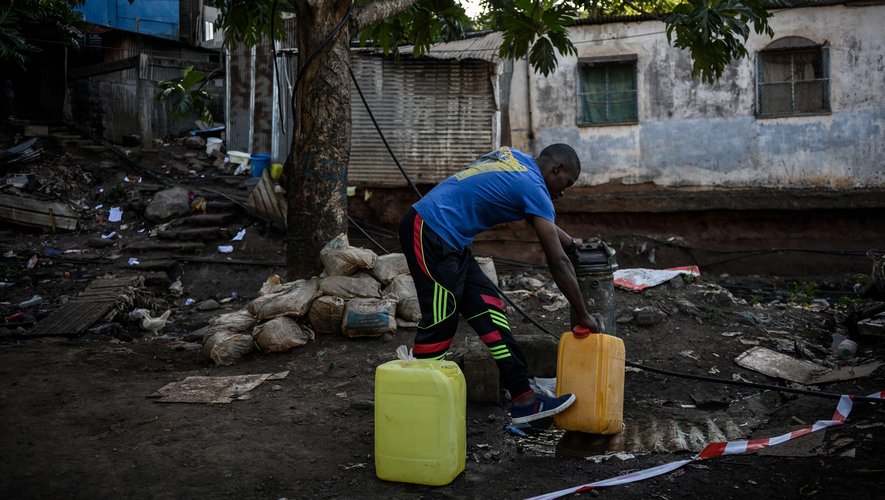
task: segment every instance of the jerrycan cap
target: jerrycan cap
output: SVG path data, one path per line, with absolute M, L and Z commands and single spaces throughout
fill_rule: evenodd
M 589 336 L 592 332 L 588 328 L 582 325 L 575 325 L 572 331 L 575 338 L 584 338 Z

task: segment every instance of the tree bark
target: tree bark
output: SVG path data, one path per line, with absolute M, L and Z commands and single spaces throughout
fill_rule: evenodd
M 354 26 L 357 31 L 395 15 L 409 8 L 417 0 L 380 0 L 362 5 L 354 9 Z
M 333 35 L 334 29 L 347 13 L 351 0 L 327 0 L 320 2 L 295 2 L 299 29 L 296 33 L 300 68 L 311 54 L 316 54 L 303 71 L 296 92 L 295 123 L 292 146 L 285 165 L 286 176 L 284 181 L 288 206 L 287 221 L 287 273 L 289 279 L 307 277 L 320 271 L 319 251 L 330 239 L 347 230 L 346 199 L 347 167 L 349 160 L 351 140 L 351 89 L 348 70 L 350 63 L 349 41 L 351 37 L 349 22 L 345 22 L 341 29 Z M 330 36 L 331 40 L 321 48 L 322 43 Z
M 321 271 L 319 251 L 330 240 L 347 229 L 347 176 L 351 142 L 351 86 L 349 70 L 351 64 L 350 41 L 359 29 L 398 13 L 409 7 L 416 0 L 382 0 L 353 7 L 350 19 L 333 35 L 334 30 L 347 14 L 352 0 L 304 0 L 294 2 L 298 26 L 296 35 L 300 68 L 315 54 L 302 72 L 295 93 L 296 104 L 293 143 L 284 167 L 284 183 L 288 205 L 287 220 L 287 274 L 289 279 L 307 277 Z M 331 36 L 331 40 L 323 46 L 324 41 Z

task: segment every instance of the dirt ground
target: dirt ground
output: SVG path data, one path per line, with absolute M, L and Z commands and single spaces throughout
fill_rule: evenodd
M 507 431 L 507 404 L 467 403 L 467 470 L 447 486 L 434 487 L 386 482 L 375 478 L 373 453 L 373 377 L 376 366 L 394 358 L 396 346 L 411 343 L 414 332 L 406 329 L 370 340 L 323 336 L 285 353 L 255 353 L 231 366 L 214 367 L 201 353 L 201 338 L 194 333 L 216 315 L 244 307 L 268 276 L 282 272 L 282 234 L 242 214 L 226 227 L 231 234 L 246 226 L 247 236 L 232 255 L 200 254 L 206 261 L 180 260 L 184 295 L 165 296 L 165 284 L 149 288 L 172 309 L 171 321 L 158 337 L 143 332 L 133 323 L 97 329 L 80 336 L 28 337 L 30 327 L 100 276 L 132 272 L 124 245 L 145 235 L 137 231 L 145 224 L 133 210 L 124 210 L 125 231 L 97 217 L 80 232 L 51 234 L 43 230 L 12 227 L 0 230 L 4 282 L 13 284 L 0 290 L 0 310 L 5 318 L 18 310 L 17 304 L 37 294 L 45 298 L 21 326 L 0 328 L 0 496 L 7 498 L 478 498 L 525 498 L 691 457 L 692 451 L 647 451 L 599 462 L 585 458 L 611 451 L 555 429 L 532 429 L 524 438 Z M 674 281 L 639 293 L 616 291 L 617 327 L 631 361 L 671 370 L 783 386 L 792 384 L 737 366 L 733 358 L 756 344 L 835 365 L 842 363 L 828 352 L 834 335 L 844 331 L 839 322 L 850 302 L 854 275 L 815 279 L 814 285 L 772 277 L 705 275 L 697 282 Z M 826 429 L 822 444 L 810 456 L 794 457 L 747 455 L 699 461 L 656 479 L 582 494 L 615 498 L 859 498 L 879 496 L 885 471 L 885 412 L 883 406 L 857 402 L 845 426 Z M 627 429 L 657 420 L 735 418 L 748 438 L 775 435 L 832 417 L 836 400 L 695 381 L 630 370 L 626 374 L 624 413 Z M 160 387 L 193 375 L 213 376 L 268 373 L 288 371 L 286 379 L 260 384 L 246 400 L 214 405 L 158 403 L 153 396 Z M 504 288 L 527 310 L 556 333 L 568 329 L 568 308 L 549 311 L 551 279 L 543 269 L 498 265 Z M 33 270 L 23 265 L 31 254 L 44 248 L 84 249 L 88 240 L 115 227 L 124 236 L 112 248 L 46 257 L 44 252 Z M 885 369 L 868 377 L 810 387 L 826 393 L 865 395 L 885 389 Z M 885 349 L 876 339 L 864 338 L 852 363 L 882 359 Z M 90 207 L 102 200 L 98 187 L 113 188 L 121 179 L 105 174 L 103 184 L 93 179 L 81 195 Z M 537 329 L 510 309 L 510 323 L 517 339 L 538 335 Z M 218 309 L 200 311 L 185 302 L 231 298 Z M 457 355 L 470 328 L 462 325 L 453 350 Z M 83 156 L 66 156 L 65 165 L 86 164 Z M 370 246 L 352 233 L 352 244 Z M 105 158 L 110 172 L 116 159 Z

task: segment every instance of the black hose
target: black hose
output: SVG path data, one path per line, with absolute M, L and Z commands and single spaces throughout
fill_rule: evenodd
M 627 360 L 624 365 L 642 370 L 669 376 L 690 379 L 707 382 L 748 387 L 812 396 L 834 399 L 839 399 L 843 395 L 836 393 L 830 393 L 770 385 L 738 380 L 731 380 L 679 372 L 647 366 Z M 853 401 L 858 402 L 876 402 L 881 403 L 883 399 L 861 396 L 852 396 Z
M 385 254 L 391 253 L 382 245 L 373 238 L 352 218 L 348 215 L 348 221 L 352 224 L 367 238 L 381 250 Z

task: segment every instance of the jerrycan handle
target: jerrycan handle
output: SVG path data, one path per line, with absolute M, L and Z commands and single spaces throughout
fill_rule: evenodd
M 573 334 L 575 338 L 584 338 L 588 336 L 592 333 L 588 328 L 582 325 L 575 325 L 573 328 Z

